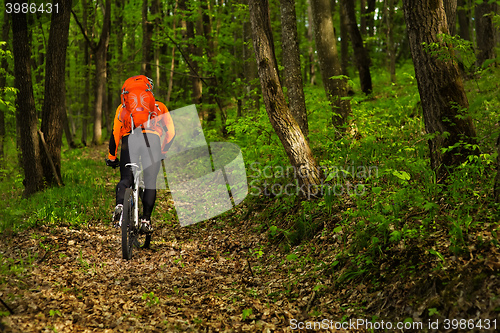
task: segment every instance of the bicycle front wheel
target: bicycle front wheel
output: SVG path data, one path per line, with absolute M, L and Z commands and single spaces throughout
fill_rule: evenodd
M 125 192 L 122 221 L 121 227 L 122 239 L 122 255 L 123 259 L 130 260 L 132 255 L 132 251 L 133 241 L 130 237 L 131 233 L 129 231 L 133 229 L 134 221 L 134 213 L 133 215 L 134 208 L 134 204 L 133 200 L 132 189 L 127 188 Z

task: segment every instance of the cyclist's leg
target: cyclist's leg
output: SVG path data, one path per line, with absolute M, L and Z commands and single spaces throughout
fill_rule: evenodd
M 120 181 L 116 187 L 116 205 L 124 203 L 125 190 L 131 186 L 133 182 L 133 174 L 130 168 L 128 168 L 124 165 L 131 162 L 129 147 L 128 140 L 128 136 L 122 137 L 122 145 L 120 157 L 121 158 L 120 163 Z
M 161 165 L 161 160 L 155 161 L 156 153 L 160 151 L 161 148 L 160 139 L 158 136 L 153 134 L 154 135 L 148 135 L 148 139 L 150 146 L 150 151 L 145 151 L 141 152 L 141 160 L 147 163 L 142 165 L 149 165 L 144 171 L 144 179 L 145 189 L 143 195 L 143 219 L 150 220 L 156 198 L 156 184 L 157 178 Z M 151 156 L 153 156 L 153 161 L 151 161 Z

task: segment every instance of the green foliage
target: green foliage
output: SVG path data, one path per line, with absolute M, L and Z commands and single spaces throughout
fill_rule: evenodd
M 154 292 L 149 292 L 151 293 L 144 293 L 141 297 L 142 300 L 146 300 L 147 307 L 148 306 L 158 305 L 160 304 L 159 297 L 157 296 L 155 296 Z
M 0 231 L 8 229 L 15 231 L 38 225 L 56 226 L 65 225 L 74 228 L 80 228 L 90 221 L 109 220 L 111 215 L 110 211 L 114 201 L 113 187 L 105 177 L 96 177 L 96 171 L 99 170 L 104 174 L 109 171 L 104 164 L 93 160 L 81 157 L 82 150 L 77 149 L 64 152 L 62 160 L 63 187 L 52 187 L 27 199 L 20 198 L 23 190 L 21 170 L 15 168 L 15 163 L 11 160 L 6 171 L 12 181 L 3 183 L 4 199 L 0 204 L 0 214 L 4 217 L 0 222 Z M 14 186 L 15 192 L 11 191 Z
M 250 308 L 248 309 L 243 309 L 242 314 L 242 319 L 243 321 L 247 319 L 251 316 L 252 316 L 253 312 L 254 311 Z

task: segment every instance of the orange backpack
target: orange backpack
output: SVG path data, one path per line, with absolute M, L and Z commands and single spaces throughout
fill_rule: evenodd
M 121 99 L 123 108 L 120 116 L 125 128 L 130 129 L 133 134 L 134 129 L 140 126 L 144 129 L 145 126 L 150 128 L 151 119 L 158 115 L 158 111 L 155 103 L 155 99 L 152 91 L 153 87 L 152 80 L 143 75 L 137 75 L 126 80 L 122 86 Z

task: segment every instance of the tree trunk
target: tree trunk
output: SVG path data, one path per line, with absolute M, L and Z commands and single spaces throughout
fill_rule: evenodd
M 26 14 L 21 13 L 18 14 L 12 13 L 13 43 L 15 86 L 18 91 L 16 101 L 16 120 L 20 130 L 20 145 L 22 153 L 22 164 L 25 178 L 23 183 L 25 187 L 23 196 L 27 197 L 43 189 L 42 170 L 40 162 L 40 156 L 39 141 L 37 131 L 37 125 L 38 121 L 37 117 L 33 92 L 31 68 L 31 45 L 28 36 L 28 31 Z
M 350 0 L 342 0 L 342 5 L 344 8 L 347 20 L 349 32 L 350 36 L 357 68 L 359 73 L 361 89 L 365 94 L 370 94 L 372 91 L 372 83 L 370 69 L 371 61 L 367 51 L 363 44 L 363 39 L 359 30 L 358 27 L 355 14 L 354 2 Z
M 342 74 L 348 76 L 349 60 L 349 42 L 348 23 L 347 16 L 345 12 L 344 6 L 339 6 L 340 21 L 340 25 L 341 51 L 340 49 L 341 54 L 340 57 Z
M 284 67 L 285 85 L 288 90 L 289 109 L 297 122 L 305 137 L 309 135 L 308 126 L 307 113 L 303 88 L 301 73 L 300 54 L 297 33 L 297 27 L 295 7 L 295 0 L 280 0 L 282 36 L 283 59 Z
M 82 135 L 81 140 L 83 145 L 87 147 L 88 127 L 88 122 L 90 114 L 90 69 L 89 44 L 87 39 L 85 39 L 83 47 L 84 59 L 84 67 L 83 71 L 84 81 L 84 89 L 82 93 L 83 108 L 82 123 Z M 88 19 L 88 5 L 87 0 L 82 0 L 83 14 L 82 25 L 83 33 L 88 35 L 87 27 Z
M 335 33 L 334 33 L 331 13 L 329 0 L 313 0 L 310 2 L 312 11 L 314 32 L 317 52 L 319 60 L 321 73 L 326 93 L 332 107 L 333 113 L 332 121 L 334 126 L 339 128 L 345 125 L 351 112 L 350 103 L 348 99 L 342 98 L 347 96 L 346 83 L 346 78 L 340 77 L 342 73 L 337 51 Z
M 102 143 L 102 119 L 103 101 L 106 90 L 106 69 L 107 65 L 106 61 L 107 57 L 107 52 L 109 41 L 109 37 L 111 13 L 111 0 L 105 0 L 105 8 L 103 26 L 100 37 L 99 42 L 94 50 L 96 72 L 95 75 L 95 83 L 96 87 L 95 96 L 94 123 L 94 127 L 93 144 L 97 145 Z
M 44 102 L 42 110 L 42 120 L 41 129 L 47 144 L 48 152 L 49 156 L 43 153 L 41 155 L 43 174 L 47 185 L 52 186 L 57 184 L 56 177 L 53 172 L 50 160 L 54 163 L 58 178 L 62 180 L 61 173 L 61 150 L 64 121 L 66 118 L 66 93 L 65 80 L 66 58 L 66 50 L 68 42 L 69 26 L 71 11 L 71 1 L 64 1 L 60 0 L 56 2 L 60 5 L 58 13 L 53 11 L 51 19 L 50 31 L 48 45 L 46 54 L 45 85 Z
M 216 66 L 214 58 L 216 50 L 215 49 L 215 43 L 212 34 L 213 25 L 211 16 L 209 11 L 213 10 L 212 4 L 208 1 L 201 3 L 202 14 L 203 30 L 204 36 L 206 40 L 206 52 L 208 60 L 209 65 L 212 70 L 209 70 L 210 76 L 215 76 L 216 72 L 212 69 Z M 215 99 L 217 92 L 217 82 L 216 78 L 212 78 L 207 89 L 207 102 L 208 106 L 207 111 L 207 121 L 212 122 L 216 120 L 216 109 L 215 105 L 216 103 Z
M 388 69 L 390 74 L 391 82 L 394 83 L 396 82 L 396 76 L 395 67 L 396 59 L 394 37 L 394 24 L 393 20 L 394 16 L 394 0 L 386 0 L 386 34 L 387 57 L 388 63 Z
M 243 23 L 243 40 L 244 38 L 243 48 L 244 74 L 246 82 L 245 92 L 246 108 L 250 110 L 258 111 L 260 107 L 259 103 L 260 101 L 259 94 L 255 92 L 255 89 L 259 87 L 255 83 L 258 76 L 258 71 L 256 62 L 254 57 L 254 53 L 251 46 L 252 40 L 252 34 L 250 22 L 246 19 Z M 246 5 L 249 0 L 245 0 Z
M 156 42 L 153 49 L 153 57 L 155 68 L 155 87 L 157 92 L 161 92 L 160 67 L 160 53 L 161 43 Z M 161 24 L 161 20 L 159 15 L 160 13 L 160 0 L 152 0 L 151 12 L 154 17 L 154 30 L 153 32 L 157 39 L 159 37 L 159 33 Z
M 313 49 L 314 37 L 313 29 L 312 24 L 312 12 L 310 2 L 312 0 L 307 0 L 308 4 L 307 8 L 308 22 L 309 22 L 307 30 L 307 38 L 309 43 L 308 52 L 308 63 L 309 81 L 310 85 L 316 85 L 316 77 L 315 54 L 315 50 Z
M 367 30 L 367 25 L 366 6 L 366 0 L 360 0 L 360 24 L 359 29 L 362 35 L 365 36 L 366 36 Z
M 171 94 L 173 86 L 173 80 L 175 65 L 175 50 L 176 46 L 174 45 L 172 46 L 171 57 L 171 61 L 169 77 L 166 100 L 167 103 L 170 102 Z M 178 6 L 178 0 L 176 0 L 174 8 L 172 12 L 173 20 L 173 24 L 172 29 L 174 32 L 174 37 L 173 35 L 174 41 L 176 38 L 176 22 L 177 24 L 176 14 Z
M 458 17 L 459 29 L 459 34 L 462 39 L 471 41 L 469 30 L 470 28 L 470 23 L 471 13 L 469 0 L 458 0 L 457 13 Z
M 4 145 L 6 133 L 5 122 L 5 113 L 3 108 L 0 108 L 0 168 L 3 168 L 3 160 L 5 155 L 4 150 Z M 8 65 L 7 57 L 4 55 L 1 62 L 1 67 L 3 70 L 0 74 L 0 100 L 5 96 L 5 88 L 7 83 Z M 10 15 L 4 10 L 4 19 L 2 27 L 2 41 L 7 41 L 9 40 L 10 22 Z M 5 53 L 8 47 L 7 42 L 2 46 L 1 50 Z
M 457 0 L 445 0 L 447 1 L 443 1 L 444 5 L 447 22 L 448 29 L 450 36 L 454 36 L 456 32 L 456 22 Z
M 308 144 L 297 123 L 287 107 L 277 71 L 277 63 L 274 51 L 274 45 L 269 14 L 268 0 L 249 0 L 250 21 L 252 26 L 253 36 L 253 42 L 259 73 L 263 96 L 269 118 L 272 125 L 282 143 L 292 165 L 298 173 L 298 180 L 301 190 L 301 196 L 313 197 L 317 195 L 318 187 L 321 183 L 319 169 L 310 149 Z
M 375 36 L 374 35 L 375 29 L 375 18 L 376 0 L 367 0 L 367 6 L 365 14 L 366 16 L 366 23 L 368 31 L 368 35 L 371 37 Z
M 151 65 L 152 56 L 151 58 L 151 51 L 153 28 L 153 24 L 148 21 L 148 0 L 143 0 L 142 9 L 142 28 L 143 32 L 142 45 L 142 56 L 141 73 L 149 78 L 153 77 L 152 76 Z
M 431 167 L 435 170 L 439 181 L 443 181 L 447 177 L 449 169 L 465 161 L 472 152 L 464 144 L 473 144 L 476 133 L 471 118 L 467 116 L 468 102 L 458 67 L 452 60 L 440 60 L 424 50 L 423 43 L 429 45 L 433 43 L 443 44 L 436 34 L 448 32 L 443 4 L 443 0 L 404 0 L 403 5 L 409 40 L 422 106 L 426 132 L 435 136 L 428 141 L 430 149 L 431 161 Z M 460 142 L 464 143 L 453 149 L 448 148 Z
M 476 5 L 475 12 L 476 35 L 477 51 L 477 60 L 476 65 L 481 66 L 486 59 L 495 59 L 495 30 L 492 19 L 492 15 L 487 15 L 496 11 L 496 4 L 491 3 L 487 0 L 483 0 L 482 3 Z

